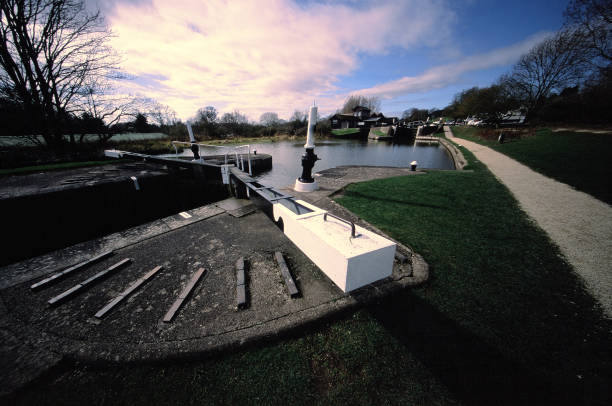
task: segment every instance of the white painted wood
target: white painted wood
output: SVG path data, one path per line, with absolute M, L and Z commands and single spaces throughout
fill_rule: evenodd
M 356 238 L 351 238 L 351 225 L 327 215 L 327 221 L 323 220 L 326 211 L 300 200 L 296 202 L 313 210 L 314 212 L 298 215 L 280 204 L 273 204 L 273 214 L 276 221 L 282 218 L 283 222 L 284 232 L 291 241 L 295 244 L 345 293 L 387 277 L 391 275 L 396 246 L 394 242 L 356 225 Z

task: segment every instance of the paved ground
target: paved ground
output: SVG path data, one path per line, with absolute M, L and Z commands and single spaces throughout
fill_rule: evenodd
M 187 211 L 188 216 L 178 214 L 120 232 L 0 268 L 0 394 L 7 393 L 28 382 L 64 358 L 98 362 L 120 362 L 168 359 L 206 354 L 277 336 L 287 331 L 382 297 L 394 291 L 427 281 L 428 267 L 421 257 L 406 247 L 399 247 L 407 262 L 395 262 L 392 276 L 347 294 L 338 289 L 265 215 L 246 200 L 229 199 L 224 201 Z M 351 181 L 404 174 L 407 170 L 395 168 L 339 168 L 321 174 L 322 191 L 303 198 L 310 201 L 316 200 L 336 214 L 359 220 L 325 197 Z M 56 307 L 48 306 L 48 301 L 125 258 L 131 258 L 131 263 L 85 291 Z M 32 291 L 30 285 L 57 271 L 109 250 L 114 254 L 40 291 Z M 101 320 L 93 316 L 134 282 L 157 265 L 164 268 Z M 161 320 L 196 271 L 201 268 L 207 271 L 170 324 Z M 240 256 L 246 260 L 247 307 L 237 310 L 235 264 Z M 300 292 L 299 297 L 290 297 L 274 258 L 274 251 L 282 251 Z M 366 222 L 357 221 L 360 225 L 371 228 Z
M 569 186 L 542 175 L 506 156 L 482 145 L 455 137 L 454 141 L 468 149 L 482 162 L 487 165 L 493 174 L 504 183 L 514 195 L 524 210 L 549 236 L 560 248 L 562 253 L 584 281 L 587 288 L 601 304 L 607 317 L 612 318 L 612 207 L 585 193 L 576 190 Z M 445 134 L 450 140 L 454 138 L 449 127 L 445 125 Z

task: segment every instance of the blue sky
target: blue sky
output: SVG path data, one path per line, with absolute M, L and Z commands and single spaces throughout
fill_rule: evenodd
M 221 112 L 239 110 L 256 122 L 263 112 L 277 112 L 281 118 L 288 118 L 294 110 L 305 111 L 314 99 L 323 115 L 333 113 L 350 93 L 380 97 L 384 114 L 398 115 L 407 108 L 441 108 L 449 104 L 456 93 L 473 86 L 487 86 L 508 70 L 518 58 L 544 37 L 560 28 L 567 1 L 408 0 L 404 1 L 373 0 L 343 1 L 248 0 L 99 0 L 98 4 L 115 36 L 111 43 L 123 56 L 122 67 L 134 80 L 118 84 L 121 92 L 153 98 L 173 108 L 181 119 L 193 118 L 198 108 L 213 105 Z

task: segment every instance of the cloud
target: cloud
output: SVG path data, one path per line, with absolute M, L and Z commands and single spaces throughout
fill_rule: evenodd
M 406 94 L 421 93 L 441 88 L 457 82 L 462 75 L 468 72 L 509 65 L 515 62 L 535 45 L 551 34 L 550 32 L 541 32 L 515 44 L 502 48 L 496 49 L 486 53 L 465 57 L 453 63 L 434 67 L 417 76 L 407 76 L 368 88 L 358 90 L 354 92 L 368 96 L 375 96 L 384 99 L 389 99 Z
M 367 1 L 337 3 L 316 1 L 299 4 L 292 0 L 211 0 L 207 1 L 189 0 L 115 0 L 105 8 L 108 21 L 115 35 L 111 45 L 124 56 L 123 69 L 137 80 L 122 84 L 123 91 L 151 97 L 174 108 L 180 117 L 187 118 L 195 114 L 198 108 L 208 105 L 222 106 L 225 111 L 239 109 L 252 118 L 258 118 L 263 111 L 277 111 L 281 117 L 288 117 L 296 109 L 303 110 L 316 99 L 329 107 L 340 99 L 336 85 L 341 76 L 350 74 L 358 68 L 361 57 L 372 55 L 383 55 L 396 48 L 408 49 L 425 46 L 437 46 L 449 41 L 451 24 L 439 24 L 442 20 L 452 23 L 455 18 L 445 0 Z

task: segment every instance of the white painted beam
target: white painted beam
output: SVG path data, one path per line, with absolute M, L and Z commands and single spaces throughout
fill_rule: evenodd
M 325 216 L 326 211 L 298 199 L 298 203 L 314 211 L 302 215 L 298 215 L 279 203 L 273 205 L 273 213 L 275 221 L 283 220 L 284 233 L 295 244 L 344 292 L 348 292 L 387 277 L 392 273 L 396 244 L 389 240 L 359 226 L 355 226 L 356 236 L 351 237 L 351 224 L 330 216 Z

